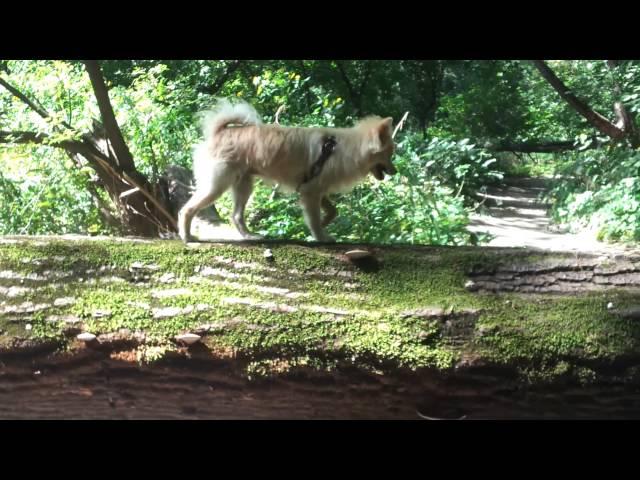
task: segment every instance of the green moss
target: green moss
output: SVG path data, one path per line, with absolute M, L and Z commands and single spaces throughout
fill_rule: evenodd
M 430 368 L 449 371 L 464 356 L 471 355 L 499 365 L 517 366 L 526 378 L 590 377 L 586 369 L 570 368 L 576 361 L 607 362 L 639 354 L 640 324 L 620 318 L 605 308 L 610 299 L 621 307 L 638 303 L 637 294 L 611 292 L 570 297 L 501 295 L 480 295 L 464 290 L 467 274 L 474 269 L 490 269 L 497 261 L 494 253 L 477 249 L 393 247 L 376 254 L 381 263 L 378 272 L 364 272 L 343 259 L 341 247 L 325 248 L 296 245 L 269 245 L 276 259 L 272 264 L 263 259 L 264 246 L 252 244 L 204 245 L 190 249 L 175 241 L 136 242 L 124 241 L 51 241 L 43 245 L 31 241 L 0 245 L 0 270 L 45 276 L 52 271 L 68 275 L 49 281 L 26 279 L 22 285 L 35 288 L 25 295 L 5 300 L 5 305 L 19 304 L 27 300 L 52 304 L 57 297 L 74 297 L 75 303 L 30 314 L 31 331 L 9 314 L 0 315 L 0 338 L 63 338 L 67 324 L 47 320 L 52 315 L 77 315 L 84 330 L 97 334 L 126 330 L 145 333 L 148 342 L 137 351 L 139 361 L 155 361 L 176 348 L 172 337 L 208 324 L 211 329 L 202 343 L 214 352 L 230 349 L 247 360 L 247 372 L 251 375 L 288 371 L 292 368 L 330 368 L 337 360 L 350 362 L 364 368 Z M 482 312 L 470 334 L 460 342 L 450 342 L 442 322 L 403 315 L 407 310 L 433 307 L 455 312 L 473 308 Z M 154 318 L 154 310 L 171 307 L 189 309 L 169 317 Z M 153 293 L 161 289 L 189 289 L 179 295 L 159 298 Z M 527 261 L 538 264 L 549 260 L 545 255 L 531 255 Z M 343 311 L 346 315 L 312 310 L 318 306 Z M 103 282 L 95 278 L 118 276 L 121 282 Z M 0 285 L 15 285 L 17 280 L 0 279 Z M 273 311 L 273 305 L 286 305 L 289 310 Z M 234 302 L 234 298 L 253 302 L 253 306 Z M 170 284 L 159 281 L 171 273 Z
M 640 335 L 640 324 L 624 319 L 607 310 L 606 305 L 612 293 L 603 293 L 576 297 L 521 299 L 512 296 L 507 309 L 489 311 L 482 319 L 482 325 L 486 327 L 494 327 L 493 333 L 482 337 L 477 343 L 477 347 L 488 358 L 500 364 L 512 364 L 516 361 L 527 362 L 567 358 L 580 358 L 584 360 L 611 360 L 623 354 L 637 354 Z M 638 301 L 635 295 L 617 293 L 619 304 L 632 304 Z

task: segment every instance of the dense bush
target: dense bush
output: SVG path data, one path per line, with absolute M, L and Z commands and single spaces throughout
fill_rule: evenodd
M 596 230 L 599 239 L 613 241 L 640 240 L 640 177 L 629 173 L 640 172 L 640 152 L 621 148 L 608 148 L 606 149 L 581 152 L 565 155 L 562 162 L 558 164 L 557 172 L 560 176 L 561 180 L 551 193 L 554 203 L 553 214 L 556 221 L 568 224 L 573 231 L 587 228 Z
M 74 169 L 70 160 L 59 152 L 42 146 L 35 155 L 31 151 L 19 156 L 13 151 L 11 157 L 0 156 L 0 229 L 0 234 L 55 234 L 78 233 L 109 233 L 114 231 L 102 222 L 98 214 L 97 206 L 86 188 L 86 176 Z
M 561 98 L 530 63 L 517 61 L 332 61 L 324 60 L 240 61 L 109 61 L 101 62 L 112 105 L 138 170 L 154 184 L 169 164 L 191 167 L 191 149 L 200 137 L 196 113 L 211 106 L 219 96 L 245 99 L 255 106 L 266 122 L 272 122 L 279 108 L 281 125 L 349 127 L 360 116 L 373 113 L 398 119 L 407 109 L 410 113 L 405 127 L 396 138 L 398 175 L 378 184 L 372 177 L 349 194 L 335 196 L 340 215 L 329 231 L 340 240 L 460 244 L 478 240 L 465 230 L 477 191 L 508 174 L 556 177 L 556 185 L 551 194 L 553 218 L 574 228 L 594 227 L 605 240 L 638 240 L 638 151 L 625 144 L 614 146 L 600 135 L 598 149 L 589 143 L 599 134 Z M 0 142 L 0 233 L 118 233 L 99 212 L 114 209 L 89 167 L 77 167 L 62 150 L 44 145 L 15 145 Z M 0 61 L 0 75 L 52 115 L 45 120 L 0 86 L 0 132 L 27 131 L 47 133 L 53 142 L 88 132 L 100 115 L 87 74 L 79 61 Z M 573 92 L 606 118 L 611 118 L 612 103 L 620 100 L 632 115 L 640 113 L 640 62 L 627 60 L 614 66 L 603 61 L 555 61 L 547 62 Z M 309 238 L 295 195 L 285 194 L 259 183 L 248 211 L 252 229 L 277 238 Z M 492 153 L 486 149 L 503 141 L 532 143 L 575 139 L 579 148 L 571 152 L 548 154 Z M 218 202 L 221 213 L 229 213 L 229 199 L 227 195 Z

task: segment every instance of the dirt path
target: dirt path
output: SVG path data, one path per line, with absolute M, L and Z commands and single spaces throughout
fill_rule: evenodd
M 595 239 L 595 232 L 587 231 L 576 234 L 554 231 L 548 212 L 550 205 L 544 203 L 541 198 L 548 188 L 546 179 L 530 178 L 512 178 L 506 180 L 502 186 L 489 188 L 486 193 L 478 193 L 478 197 L 485 200 L 485 208 L 483 212 L 471 216 L 470 230 L 477 233 L 486 232 L 494 237 L 487 245 L 502 247 L 526 247 L 544 250 L 563 251 L 570 251 L 578 253 L 599 253 L 611 255 L 629 254 L 633 250 L 628 247 L 603 243 Z

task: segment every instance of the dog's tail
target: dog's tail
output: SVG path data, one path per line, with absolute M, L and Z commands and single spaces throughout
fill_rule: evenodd
M 231 124 L 250 125 L 257 125 L 262 123 L 262 122 L 256 110 L 252 106 L 245 102 L 241 101 L 236 103 L 232 103 L 226 99 L 219 99 L 214 108 L 201 114 L 201 122 L 205 140 L 209 139 Z

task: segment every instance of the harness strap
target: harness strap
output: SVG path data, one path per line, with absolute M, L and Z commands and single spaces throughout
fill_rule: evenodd
M 333 152 L 337 143 L 337 142 L 334 136 L 329 136 L 324 138 L 322 149 L 321 153 L 319 157 L 312 165 L 309 171 L 305 175 L 302 182 L 301 182 L 296 191 L 299 191 L 302 186 L 312 180 L 320 174 L 325 163 Z

